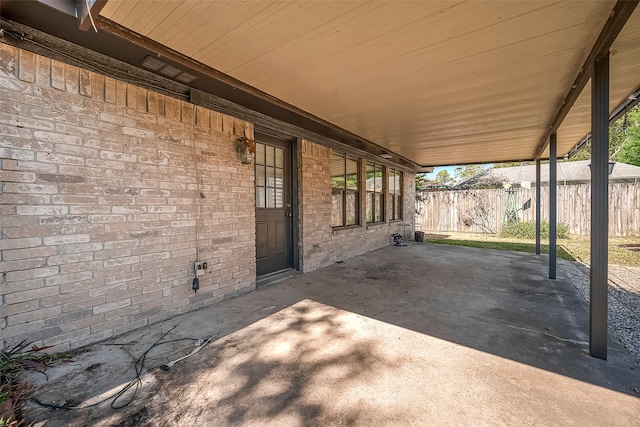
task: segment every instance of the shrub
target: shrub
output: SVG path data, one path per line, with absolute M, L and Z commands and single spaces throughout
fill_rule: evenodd
M 536 235 L 536 225 L 535 221 L 528 221 L 526 222 L 511 222 L 503 225 L 500 235 L 503 237 L 507 237 L 527 239 L 535 239 Z M 557 223 L 557 227 L 556 234 L 559 239 L 564 239 L 569 237 L 569 228 L 567 224 L 563 223 Z M 541 221 L 541 229 L 540 233 L 542 238 L 549 239 L 549 223 L 545 221 Z

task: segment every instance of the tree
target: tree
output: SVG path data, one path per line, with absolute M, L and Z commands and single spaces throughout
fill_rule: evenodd
M 633 165 L 640 166 L 640 107 L 637 106 L 628 112 L 626 124 L 623 121 L 623 132 L 626 131 L 624 136 L 625 140 L 618 150 L 616 158 L 614 160 Z
M 633 143 L 625 145 L 621 150 L 616 160 L 631 165 L 640 166 L 640 134 L 639 138 Z
M 454 179 L 445 168 L 436 174 L 435 180 L 438 184 L 447 186 L 452 185 L 456 182 L 455 181 Z
M 609 130 L 609 158 L 612 160 L 630 164 L 640 166 L 640 106 L 636 106 L 630 109 L 626 115 L 620 118 L 610 125 Z M 587 160 L 591 159 L 591 141 L 588 141 L 575 155 L 571 156 L 570 161 Z
M 485 171 L 482 166 L 478 164 L 474 165 L 467 165 L 463 167 L 457 167 L 454 171 L 455 182 L 459 183 L 475 176 Z
M 421 173 L 417 173 L 415 177 L 415 188 L 416 192 L 418 192 L 424 189 L 426 185 L 426 178 L 425 174 Z
M 495 164 L 491 167 L 495 169 L 499 168 L 516 167 L 524 165 L 531 165 L 536 163 L 531 161 L 522 162 L 517 161 L 513 162 L 509 162 L 493 163 Z

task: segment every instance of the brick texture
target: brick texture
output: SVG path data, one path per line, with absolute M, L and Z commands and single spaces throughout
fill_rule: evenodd
M 362 217 L 360 227 L 333 230 L 331 223 L 332 218 L 331 161 L 331 149 L 303 139 L 300 143 L 299 158 L 300 170 L 298 198 L 301 202 L 300 223 L 300 236 L 301 268 L 304 273 L 330 265 L 338 261 L 389 245 L 392 241 L 391 235 L 396 232 L 404 235 L 407 240 L 411 239 L 414 231 L 413 221 L 414 213 L 415 174 L 408 172 L 403 173 L 404 207 L 403 205 L 404 220 L 372 225 L 366 225 Z M 364 198 L 361 191 L 361 204 L 360 211 L 364 212 Z M 389 211 L 385 217 L 389 219 Z
M 85 345 L 180 314 L 248 291 L 256 288 L 254 167 L 241 164 L 233 145 L 238 136 L 253 136 L 252 124 L 126 83 L 0 43 L 0 242 L 0 347 L 27 340 L 39 345 L 57 345 L 60 351 Z M 404 172 L 405 220 L 338 230 L 331 228 L 330 148 L 303 139 L 298 145 L 299 250 L 301 271 L 307 272 L 391 243 L 392 232 L 413 233 L 412 223 L 414 174 Z M 210 267 L 200 279 L 200 290 L 196 298 L 191 288 L 195 260 L 206 261 Z
M 199 258 L 212 266 L 200 280 L 200 290 L 195 300 L 197 308 L 255 288 L 255 233 L 253 167 L 241 164 L 233 147 L 239 135 L 253 135 L 253 125 L 178 100 L 0 43 L 0 133 L 0 285 L 1 299 L 0 347 L 26 339 L 37 344 L 58 345 L 60 350 L 78 347 L 187 311 L 195 298 L 190 283 L 194 276 L 193 263 Z

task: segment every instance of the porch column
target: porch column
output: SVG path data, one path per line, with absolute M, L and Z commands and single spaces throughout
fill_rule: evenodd
M 557 266 L 556 255 L 556 232 L 557 210 L 557 133 L 553 132 L 550 136 L 549 153 L 549 222 L 549 279 L 556 279 L 556 270 Z
M 536 237 L 536 255 L 541 253 L 540 243 L 541 221 L 541 165 L 541 161 L 538 157 L 536 160 L 536 200 L 535 205 Z
M 590 289 L 590 354 L 594 357 L 607 360 L 607 322 L 608 308 L 607 304 L 608 280 L 608 165 L 609 67 L 609 57 L 608 53 L 594 61 L 591 98 L 592 105 L 591 118 L 592 140 L 591 179 L 591 246 Z

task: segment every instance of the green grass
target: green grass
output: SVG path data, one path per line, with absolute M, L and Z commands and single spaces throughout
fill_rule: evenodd
M 502 250 L 521 251 L 535 253 L 535 240 L 504 237 L 492 234 L 446 232 L 438 234 L 425 233 L 425 242 L 442 244 L 446 244 Z M 629 266 L 640 266 L 640 237 L 610 237 L 608 241 L 609 264 Z M 590 240 L 588 236 L 570 235 L 568 239 L 558 240 L 558 258 L 581 261 L 588 264 L 590 260 Z M 542 239 L 541 249 L 548 254 L 548 240 Z
M 429 243 L 450 245 L 471 247 L 478 248 L 503 250 L 523 252 L 535 253 L 535 243 L 523 243 L 503 241 L 489 241 L 467 240 L 445 239 L 434 239 L 432 240 L 428 240 Z M 573 261 L 577 260 L 574 256 L 561 247 L 557 247 L 557 256 L 562 259 Z M 547 254 L 548 254 L 549 245 L 541 245 L 541 252 Z

